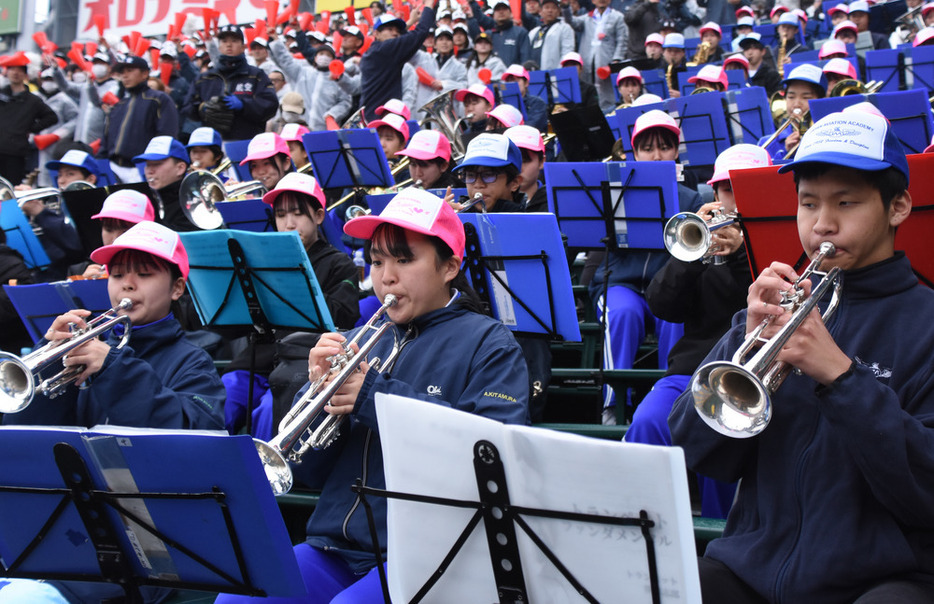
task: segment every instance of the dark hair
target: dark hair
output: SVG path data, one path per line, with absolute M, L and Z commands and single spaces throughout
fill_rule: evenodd
M 107 217 L 101 218 L 102 228 L 103 228 L 109 231 L 121 230 L 125 231 L 132 227 L 134 223 L 125 220 Z
M 789 81 L 785 85 L 783 89 L 786 93 L 791 83 L 802 83 L 808 85 L 811 89 L 814 94 L 817 98 L 822 98 L 826 97 L 826 90 L 821 86 L 805 80 L 794 79 Z
M 523 163 L 527 163 L 532 161 L 533 156 L 541 160 L 544 160 L 544 154 L 540 151 L 536 151 L 524 148 L 520 148 Z
M 296 203 L 301 213 L 313 220 L 312 211 L 316 212 L 318 209 L 322 209 L 322 205 L 318 199 L 308 194 L 291 191 L 285 191 L 278 196 L 274 203 L 274 207 L 280 203 L 291 204 L 292 202 Z
M 375 240 L 380 242 L 377 248 L 380 253 L 393 257 L 400 257 L 411 260 L 414 256 L 407 240 L 406 229 L 393 224 L 383 223 L 376 228 L 371 238 L 364 243 L 364 254 L 367 264 L 372 264 L 371 254 Z M 455 288 L 463 294 L 458 303 L 476 312 L 481 312 L 482 306 L 479 297 L 470 285 L 463 269 L 458 274 L 450 283 L 451 288 Z M 438 268 L 455 254 L 443 240 L 435 236 L 425 236 L 436 251 L 436 264 Z
M 886 212 L 895 198 L 906 191 L 908 184 L 907 177 L 897 168 L 891 167 L 878 171 L 861 170 L 827 163 L 812 163 L 799 165 L 794 170 L 794 182 L 797 190 L 802 179 L 812 180 L 819 178 L 835 168 L 841 168 L 846 170 L 861 179 L 864 184 L 875 189 L 879 192 L 884 208 Z
M 108 267 L 121 266 L 125 267 L 129 270 L 133 271 L 145 269 L 157 269 L 169 272 L 173 283 L 177 279 L 182 277 L 179 267 L 173 263 L 149 253 L 133 249 L 125 249 L 118 252 L 112 257 L 108 263 Z
M 659 146 L 662 144 L 679 149 L 679 137 L 673 132 L 665 128 L 659 127 L 654 127 L 646 130 L 637 135 L 633 141 L 633 149 L 636 150 L 643 146 L 643 144 L 651 142 L 655 146 Z

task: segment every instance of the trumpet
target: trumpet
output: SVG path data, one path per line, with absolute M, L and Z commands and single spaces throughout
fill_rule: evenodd
M 397 301 L 396 295 L 386 294 L 382 305 L 349 342 L 342 343 L 343 352 L 329 358 L 331 366 L 329 371 L 310 384 L 308 389 L 279 424 L 277 435 L 267 443 L 258 439 L 254 442 L 273 491 L 277 495 L 287 493 L 293 484 L 292 472 L 287 462 L 300 463 L 303 457 L 310 449 L 321 450 L 333 443 L 338 436 L 341 425 L 347 415 L 328 415 L 313 429 L 312 424 L 324 413 L 324 409 L 346 381 L 357 370 L 370 351 L 392 326 L 390 321 L 385 322 L 377 328 L 375 324 Z M 393 350 L 384 362 L 376 359 L 369 363 L 372 369 L 381 372 L 391 368 L 401 349 L 399 342 L 394 342 Z M 373 334 L 361 346 L 360 341 L 366 332 L 373 330 Z M 353 353 L 353 345 L 359 345 L 359 352 Z
M 469 201 L 461 206 L 455 213 L 462 213 L 466 212 L 475 206 L 483 201 L 483 194 L 477 191 Z M 480 209 L 481 213 L 486 213 L 486 209 L 485 205 L 480 205 Z
M 716 361 L 702 366 L 693 376 L 690 385 L 696 410 L 705 423 L 722 435 L 735 438 L 747 438 L 759 434 L 767 427 L 772 415 L 771 395 L 778 389 L 792 369 L 788 364 L 775 360 L 785 344 L 832 287 L 832 296 L 822 317 L 825 324 L 837 309 L 842 289 L 842 281 L 839 277 L 840 270 L 837 266 L 826 272 L 819 272 L 820 263 L 833 256 L 836 250 L 831 242 L 823 242 L 820 247 L 819 252 L 788 292 L 782 292 L 782 307 L 793 313 L 788 322 L 769 340 L 760 336 L 772 320 L 768 316 L 746 338 L 730 361 Z M 812 275 L 823 275 L 820 283 L 813 289 L 810 296 L 805 298 L 801 283 Z M 748 362 L 744 362 L 746 356 L 758 342 L 763 344 Z
M 666 248 L 674 258 L 687 262 L 691 262 L 701 259 L 705 264 L 713 260 L 714 264 L 723 264 L 723 257 L 714 255 L 719 249 L 718 245 L 712 243 L 712 236 L 714 231 L 733 224 L 737 221 L 737 216 L 734 212 L 725 214 L 720 210 L 716 210 L 709 223 L 696 213 L 682 212 L 675 215 L 667 222 L 664 231 L 664 241 Z
M 104 333 L 119 323 L 123 323 L 125 327 L 124 336 L 115 348 L 120 349 L 128 342 L 130 334 L 130 320 L 128 316 L 117 314 L 122 310 L 129 310 L 133 303 L 125 297 L 119 304 L 87 323 L 85 328 L 75 331 L 70 339 L 59 342 L 51 342 L 29 354 L 21 358 L 8 353 L 0 353 L 0 413 L 8 414 L 17 413 L 28 407 L 37 391 L 53 399 L 63 392 L 65 387 L 76 379 L 84 369 L 84 366 L 68 367 L 52 377 L 44 380 L 36 386 L 36 381 L 42 371 L 54 362 L 67 356 L 69 352 Z

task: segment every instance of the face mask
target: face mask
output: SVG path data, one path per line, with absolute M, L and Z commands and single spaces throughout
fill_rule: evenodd
M 56 84 L 54 82 L 50 82 L 44 81 L 46 82 L 42 82 L 41 87 L 46 93 L 51 94 L 55 93 L 58 89 Z
M 92 67 L 92 73 L 96 79 L 100 80 L 106 77 L 108 73 L 108 66 L 100 64 L 94 64 Z
M 7 77 L 3 75 L 0 75 L 0 87 L 5 87 L 9 85 L 9 81 Z
M 72 81 L 75 83 L 83 83 L 87 81 L 87 75 L 83 72 L 75 72 L 72 76 Z
M 329 55 L 325 54 L 321 54 L 315 57 L 315 61 L 317 66 L 321 68 L 327 68 L 332 60 Z
M 303 115 L 294 112 L 288 111 L 282 111 L 282 117 L 283 121 L 287 123 L 296 123 L 300 121 Z

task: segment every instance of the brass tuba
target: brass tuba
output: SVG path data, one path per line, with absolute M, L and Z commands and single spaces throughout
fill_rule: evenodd
M 461 135 L 461 128 L 462 120 L 458 119 L 454 107 L 454 96 L 457 90 L 448 90 L 433 97 L 419 109 L 429 115 L 419 125 L 424 128 L 427 124 L 432 123 L 436 124 L 440 130 L 450 141 L 452 148 L 452 162 L 458 163 L 466 152 Z

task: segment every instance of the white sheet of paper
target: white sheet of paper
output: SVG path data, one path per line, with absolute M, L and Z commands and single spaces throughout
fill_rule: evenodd
M 377 395 L 376 400 L 388 490 L 477 502 L 478 496 L 472 458 L 474 442 L 483 439 L 495 444 L 503 457 L 511 503 L 523 507 L 621 517 L 635 517 L 644 509 L 657 524 L 651 529 L 656 547 L 662 602 L 701 602 L 688 488 L 683 456 L 681 449 L 619 443 L 524 426 L 508 426 L 477 416 L 404 397 Z M 600 602 L 651 602 L 645 544 L 640 529 L 525 516 L 526 521 L 584 587 Z M 394 601 L 409 601 L 432 574 L 472 517 L 474 510 L 389 499 L 388 557 L 390 590 Z M 498 601 L 482 520 L 450 567 L 423 601 L 453 604 Z M 521 560 L 530 602 L 585 602 L 522 531 L 517 528 Z

